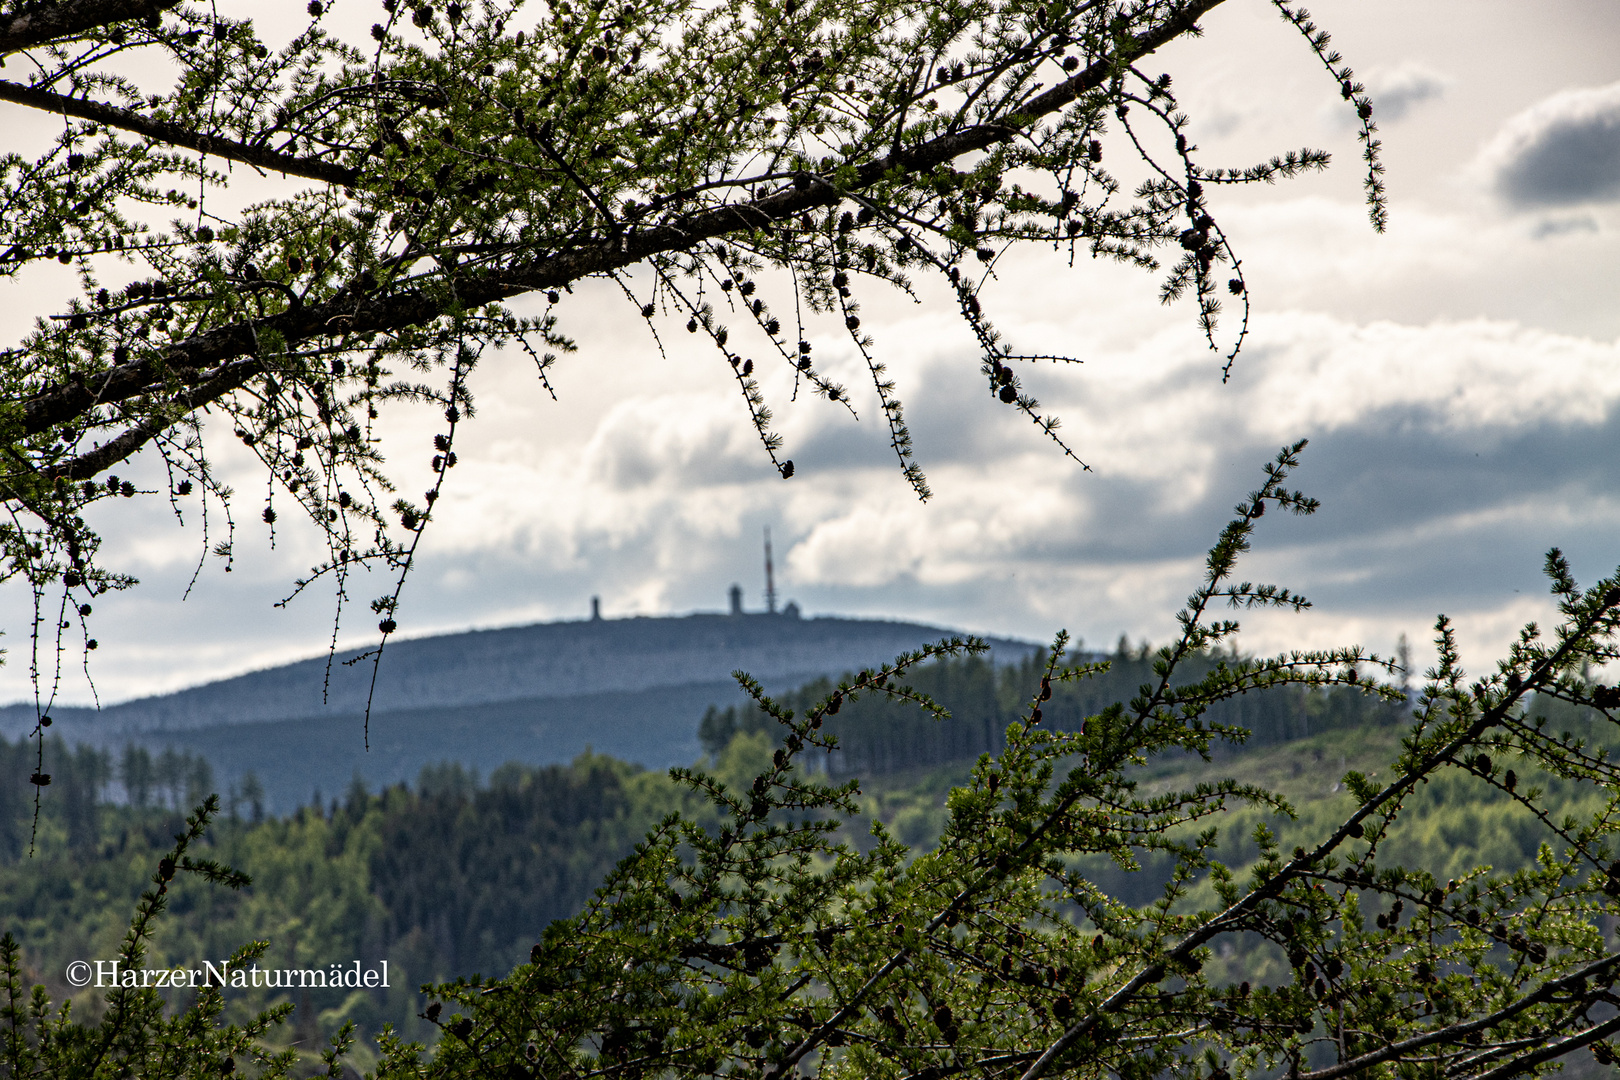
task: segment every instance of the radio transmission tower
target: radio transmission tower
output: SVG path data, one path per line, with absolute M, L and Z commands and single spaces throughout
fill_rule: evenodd
M 774 584 L 774 580 L 770 533 L 767 526 L 764 531 L 765 573 L 766 582 L 765 597 L 767 613 L 774 615 L 776 611 L 776 592 Z

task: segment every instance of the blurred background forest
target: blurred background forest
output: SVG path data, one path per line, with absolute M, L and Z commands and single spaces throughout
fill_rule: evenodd
M 416 781 L 369 791 L 358 778 L 344 795 L 278 815 L 267 813 L 252 776 L 226 786 L 224 815 L 209 837 L 210 854 L 252 875 L 253 885 L 237 894 L 184 879 L 158 932 L 152 966 L 224 958 L 246 940 L 270 940 L 263 967 L 298 967 L 388 959 L 392 984 L 385 990 L 255 991 L 233 995 L 230 1008 L 242 1015 L 282 999 L 297 1006 L 281 1033 L 288 1042 L 310 1050 L 349 1019 L 371 1036 L 388 1023 L 407 1036 L 427 1037 L 420 984 L 454 978 L 502 975 L 523 959 L 547 922 L 577 912 L 607 871 L 661 816 L 678 807 L 702 815 L 703 806 L 661 772 L 589 753 L 565 765 L 505 764 L 485 776 L 456 762 L 423 768 Z M 35 766 L 34 746 L 0 740 L 0 928 L 22 941 L 34 977 L 64 997 L 68 961 L 113 957 L 130 911 L 189 806 L 217 786 L 206 758 L 177 750 L 47 746 L 57 770 L 40 809 L 33 854 L 34 807 L 26 777 Z M 870 698 L 847 704 L 834 721 L 843 749 L 825 763 L 835 778 L 860 777 L 862 815 L 843 829 L 849 844 L 868 847 L 877 822 L 908 844 L 928 848 L 944 823 L 944 798 L 982 752 L 993 751 L 1040 681 L 1037 660 L 997 665 L 969 656 L 920 667 L 910 683 L 951 709 L 952 719 L 935 722 L 916 708 Z M 1229 811 L 1221 821 L 1223 858 L 1237 866 L 1254 858 L 1253 829 L 1264 820 L 1287 846 L 1345 812 L 1339 780 L 1349 768 L 1376 775 L 1395 754 L 1407 709 L 1342 687 L 1328 691 L 1277 690 L 1228 702 L 1211 720 L 1249 728 L 1252 737 L 1208 762 L 1191 757 L 1148 761 L 1137 770 L 1145 792 L 1219 774 L 1266 785 L 1286 795 L 1300 814 L 1294 822 L 1247 808 Z M 1405 830 L 1384 845 L 1385 856 L 1446 876 L 1483 862 L 1504 869 L 1531 864 L 1547 833 L 1518 806 L 1441 779 L 1425 789 Z M 705 766 L 729 784 L 745 785 L 776 748 L 771 722 L 750 707 L 711 708 L 699 726 Z M 1152 677 L 1149 649 L 1120 641 L 1106 676 L 1055 688 L 1042 721 L 1067 728 L 1134 691 Z M 1099 885 L 1133 905 L 1157 899 L 1170 865 L 1150 857 L 1134 868 L 1099 860 L 1082 868 Z M 1223 945 L 1217 978 L 1261 982 L 1286 979 L 1287 961 L 1268 943 Z M 1573 792 L 1545 777 L 1529 777 L 1552 816 L 1579 809 Z M 1606 741 L 1586 717 L 1553 702 L 1534 707 L 1556 725 Z M 796 708 L 828 689 L 820 679 L 785 695 Z M 94 995 L 80 990 L 75 1007 L 94 1011 Z

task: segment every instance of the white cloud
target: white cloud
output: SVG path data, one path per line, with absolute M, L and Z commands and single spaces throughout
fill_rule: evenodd
M 1029 367 L 1027 379 L 1095 473 L 1083 474 L 1021 418 L 984 394 L 970 335 L 924 278 L 921 307 L 900 296 L 863 295 L 863 318 L 897 380 L 937 499 L 918 505 L 898 475 L 860 361 L 834 327 L 810 331 L 818 361 L 856 390 L 860 425 L 823 401 L 789 402 L 789 380 L 762 362 L 762 381 L 800 473 L 787 483 L 772 474 L 725 366 L 694 337 L 675 330 L 663 359 L 611 290 L 586 284 L 563 302 L 565 327 L 583 346 L 552 374 L 562 402 L 551 402 L 520 354 L 486 358 L 476 377 L 480 416 L 457 437 L 460 457 L 400 616 L 407 633 L 584 615 L 595 593 L 609 616 L 721 608 L 733 580 L 758 604 L 761 528 L 773 527 L 780 589 L 808 611 L 896 616 L 1043 639 L 1063 625 L 1102 647 L 1121 633 L 1163 641 L 1230 507 L 1258 483 L 1260 463 L 1294 437 L 1313 438 L 1297 484 L 1325 501 L 1314 520 L 1265 519 L 1246 574 L 1304 589 L 1319 605 L 1304 617 L 1245 616 L 1250 649 L 1358 641 L 1387 651 L 1403 630 L 1421 643 L 1437 610 L 1457 616 L 1466 647 L 1484 659 L 1526 618 L 1546 616 L 1536 570 L 1547 545 L 1564 544 L 1587 579 L 1619 562 L 1620 489 L 1608 464 L 1620 459 L 1620 347 L 1611 287 L 1615 240 L 1602 208 L 1581 208 L 1537 225 L 1463 196 L 1428 209 L 1401 193 L 1418 182 L 1392 162 L 1393 231 L 1374 238 L 1356 201 L 1353 145 L 1337 144 L 1334 176 L 1217 200 L 1222 222 L 1240 242 L 1256 303 L 1253 342 L 1225 387 L 1185 308 L 1159 309 L 1150 276 L 1084 261 L 1072 271 L 1034 250 L 1008 262 L 986 308 L 1020 349 L 1076 353 L 1082 368 Z M 317 652 L 329 632 L 330 602 L 316 593 L 287 611 L 271 608 L 313 553 L 289 523 L 270 552 L 255 504 L 263 479 L 229 437 L 214 444 L 215 460 L 238 487 L 241 561 L 229 577 L 210 567 L 187 605 L 179 605 L 199 540 L 164 523 L 165 508 L 119 501 L 133 537 L 108 553 L 146 579 L 136 594 L 98 599 L 96 673 L 114 699 Z M 1319 94 L 1342 106 L 1307 53 L 1274 92 L 1248 93 L 1247 54 L 1219 53 L 1193 133 L 1213 144 L 1233 134 L 1235 161 L 1266 140 L 1292 146 Z M 1562 94 L 1510 122 L 1488 156 L 1493 181 L 1590 131 L 1613 89 Z M 1433 71 L 1412 64 L 1372 72 L 1374 101 L 1392 144 L 1465 105 Z M 437 419 L 430 410 L 390 421 L 402 492 L 421 491 Z M 362 639 L 376 621 L 363 606 L 386 582 L 356 583 L 347 633 Z M 21 696 L 27 679 L 14 628 L 0 699 Z M 3 624 L 26 627 L 25 596 L 10 594 Z M 14 288 L 12 312 L 40 309 Z M 1434 61 L 1462 73 L 1457 56 Z
M 606 416 L 584 452 L 588 470 L 592 478 L 620 491 L 672 482 L 703 487 L 745 481 L 757 474 L 760 443 L 749 425 L 738 422 L 740 410 L 710 394 L 687 393 L 654 397 L 640 397 L 619 403 Z
M 1272 355 L 1257 376 L 1254 393 L 1259 401 L 1294 400 L 1291 408 L 1255 409 L 1253 428 L 1284 439 L 1290 430 L 1330 431 L 1357 424 L 1376 412 L 1395 409 L 1423 416 L 1419 422 L 1445 433 L 1488 432 L 1500 437 L 1532 424 L 1589 425 L 1602 421 L 1620 396 L 1620 350 L 1612 343 L 1600 343 L 1485 320 L 1412 327 L 1383 322 L 1351 327 L 1321 316 L 1300 314 L 1278 319 L 1257 343 Z

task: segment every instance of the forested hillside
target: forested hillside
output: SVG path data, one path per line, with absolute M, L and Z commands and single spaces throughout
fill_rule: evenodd
M 285 814 L 313 799 L 344 791 L 358 774 L 373 788 L 414 780 L 424 766 L 448 759 L 487 774 L 512 759 L 534 765 L 563 764 L 584 753 L 601 753 L 657 770 L 691 762 L 700 752 L 695 728 L 706 707 L 745 701 L 730 673 L 746 669 L 775 691 L 891 657 L 946 635 L 939 627 L 895 621 L 741 613 L 559 622 L 394 641 L 388 648 L 367 722 L 370 669 L 320 657 L 100 709 L 51 707 L 52 729 L 68 745 L 90 745 L 118 753 L 131 741 L 157 758 L 179 755 L 206 759 L 221 792 L 254 788 L 266 810 Z M 33 730 L 42 712 L 31 704 L 0 706 L 0 737 L 16 737 Z M 993 638 L 994 655 L 1004 664 L 1035 651 L 1028 643 Z M 51 751 L 43 772 L 67 769 Z
M 319 716 L 329 718 L 361 713 L 369 706 L 374 714 L 432 708 L 447 709 L 544 698 L 571 698 L 610 690 L 619 693 L 726 681 L 739 668 L 782 690 L 817 676 L 881 661 L 949 633 L 936 626 L 878 619 L 810 618 L 766 613 L 699 614 L 680 617 L 644 617 L 564 621 L 403 639 L 390 643 L 373 688 L 369 665 L 349 663 L 355 655 L 344 650 L 167 693 L 92 709 L 56 706 L 49 710 L 58 724 L 74 731 L 71 740 L 103 741 L 96 733 L 111 729 L 117 736 Z M 37 710 L 26 703 L 0 706 L 0 735 L 33 729 Z M 1026 654 L 1032 645 L 1004 639 L 991 641 L 1006 661 Z
M 425 981 L 503 974 L 525 959 L 548 922 L 576 911 L 616 861 L 670 809 L 704 815 L 703 805 L 663 775 L 596 755 L 549 768 L 507 765 L 483 779 L 455 764 L 425 769 L 414 784 L 371 793 L 357 784 L 344 797 L 285 816 L 261 816 L 249 799 L 236 799 L 210 834 L 208 854 L 252 875 L 253 885 L 239 894 L 182 878 L 157 935 L 153 966 L 223 958 L 249 939 L 269 940 L 266 967 L 390 961 L 388 990 L 317 990 L 285 998 L 297 1007 L 280 1037 L 307 1048 L 351 1019 L 372 1036 L 387 1022 L 409 1035 L 428 1037 L 416 988 Z M 0 741 L 0 928 L 22 941 L 32 976 L 63 997 L 68 961 L 111 957 L 137 897 L 181 823 L 179 809 L 205 792 L 210 777 L 201 759 L 79 749 L 63 753 L 42 805 L 35 853 L 27 854 L 34 809 L 25 778 L 33 763 L 32 747 Z M 1249 808 L 1218 818 L 1225 859 L 1238 866 L 1254 859 L 1253 830 L 1265 823 L 1285 848 L 1350 805 L 1338 779 L 1351 769 L 1374 777 L 1399 752 L 1394 710 L 1341 690 L 1268 693 L 1237 703 L 1223 719 L 1254 724 L 1250 746 L 1211 762 L 1180 757 L 1147 763 L 1136 774 L 1144 795 L 1226 775 L 1285 794 L 1299 814 L 1297 822 Z M 929 768 L 929 760 L 964 751 L 1029 688 L 1030 668 L 995 669 L 971 659 L 921 667 L 912 683 L 957 711 L 957 719 L 940 723 L 862 701 L 848 704 L 836 719 L 851 743 L 841 760 L 874 766 L 861 783 L 860 814 L 842 830 L 851 846 L 870 850 L 877 821 L 906 843 L 928 848 L 944 823 L 944 796 L 967 776 L 966 760 Z M 1441 779 L 1424 790 L 1395 856 L 1444 876 L 1483 861 L 1504 869 L 1531 865 L 1545 832 L 1501 794 L 1483 796 Z M 725 722 L 734 728 L 705 765 L 725 783 L 741 790 L 772 755 L 775 735 L 741 713 L 712 714 L 703 735 L 712 746 Z M 1134 906 L 1158 899 L 1171 867 L 1168 857 L 1145 856 L 1138 867 L 1092 858 L 1077 868 L 1104 890 Z M 1120 649 L 1112 671 L 1079 693 L 1056 692 L 1044 708 L 1062 723 L 1074 722 L 1110 693 L 1130 693 L 1148 670 L 1140 651 Z M 1217 957 L 1221 978 L 1260 982 L 1287 968 L 1287 959 L 1271 944 L 1256 942 Z M 1570 784 L 1528 774 L 1550 816 L 1585 810 Z M 111 780 L 132 769 L 146 778 L 138 805 L 103 801 Z M 1550 723 L 1580 737 L 1597 734 L 1585 716 L 1553 703 Z M 230 1007 L 239 1019 L 277 999 L 272 990 L 233 994 Z M 364 1069 L 372 1052 L 363 1044 L 351 1060 Z
M 910 673 L 906 684 L 950 710 L 950 720 L 938 721 L 913 705 L 874 695 L 850 702 L 825 724 L 839 738 L 839 749 L 828 756 L 824 766 L 834 775 L 878 775 L 965 761 L 1003 749 L 1005 730 L 1029 704 L 1041 683 L 1042 657 L 1033 654 L 1014 664 L 995 664 L 981 657 L 969 656 L 925 664 Z M 1292 685 L 1237 697 L 1216 705 L 1207 715 L 1207 722 L 1247 729 L 1249 746 L 1267 746 L 1327 731 L 1399 724 L 1406 710 L 1346 687 L 1310 692 Z M 1121 637 L 1106 673 L 1081 682 L 1053 685 L 1051 699 L 1042 704 L 1043 724 L 1062 730 L 1078 730 L 1085 718 L 1133 697 L 1143 685 L 1154 681 L 1152 650 L 1145 642 L 1134 648 Z M 698 732 L 706 752 L 715 754 L 739 731 L 766 731 L 775 724 L 752 705 L 709 709 Z M 816 680 L 783 697 L 786 705 L 801 710 L 834 688 L 829 680 Z M 1190 683 L 1233 656 L 1208 653 L 1185 662 L 1178 684 Z
M 389 960 L 391 976 L 388 990 L 317 990 L 290 999 L 298 1006 L 286 1036 L 311 1046 L 316 1028 L 328 1034 L 350 1018 L 373 1035 L 387 1020 L 403 1031 L 421 1033 L 419 984 L 474 973 L 503 974 L 523 958 L 546 923 L 574 912 L 616 861 L 672 803 L 674 792 L 666 777 L 597 756 L 566 766 L 501 768 L 482 784 L 457 765 L 425 770 L 416 786 L 368 793 L 357 787 L 341 800 L 254 823 L 241 806 L 213 827 L 207 854 L 251 874 L 254 884 L 239 893 L 190 881 L 177 882 L 148 967 L 221 960 L 249 940 L 270 940 L 265 967 L 303 967 Z M 0 929 L 22 941 L 32 978 L 66 995 L 65 964 L 114 957 L 131 911 L 182 822 L 166 798 L 142 808 L 93 803 L 80 776 L 47 790 L 35 854 L 26 853 L 32 805 L 16 798 L 19 748 L 7 745 L 5 751 L 6 866 L 0 868 Z M 231 1009 L 239 1019 L 274 1001 L 270 990 L 233 995 Z M 83 750 L 70 758 L 76 769 L 92 770 L 96 752 Z

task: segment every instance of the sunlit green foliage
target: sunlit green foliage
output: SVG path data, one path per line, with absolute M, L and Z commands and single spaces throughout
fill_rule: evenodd
M 1505 1076 L 1537 1071 L 1583 1046 L 1605 1061 L 1618 1021 L 1599 1011 L 1620 966 L 1603 920 L 1620 888 L 1614 845 L 1615 775 L 1604 751 L 1571 735 L 1551 739 L 1523 705 L 1553 699 L 1581 708 L 1614 706 L 1616 692 L 1581 680 L 1580 670 L 1613 660 L 1620 584 L 1577 590 L 1556 552 L 1547 564 L 1564 618 L 1549 641 L 1529 627 L 1494 674 L 1469 684 L 1444 619 L 1438 627 L 1439 663 L 1416 700 L 1415 718 L 1380 771 L 1345 770 L 1337 797 L 1300 814 L 1282 795 L 1216 770 L 1174 786 L 1142 783 L 1141 767 L 1176 752 L 1204 757 L 1236 735 L 1205 719 L 1212 704 L 1277 685 L 1345 685 L 1394 696 L 1360 670 L 1374 659 L 1356 650 L 1217 663 L 1201 679 L 1178 683 L 1178 663 L 1228 643 L 1238 626 L 1213 614 L 1212 604 L 1302 606 L 1299 596 L 1235 580 L 1234 566 L 1266 504 L 1308 512 L 1315 504 L 1282 487 L 1294 454 L 1287 450 L 1210 554 L 1207 578 L 1181 614 L 1182 637 L 1153 658 L 1153 682 L 1066 732 L 1041 723 L 1054 685 L 1099 673 L 1094 665 L 1062 670 L 1060 645 L 1003 749 L 949 794 L 941 835 L 927 852 L 911 851 L 881 828 L 871 846 L 845 843 L 837 823 L 861 810 L 854 781 L 837 787 L 798 767 L 832 746 L 826 723 L 850 701 L 880 694 L 938 707 L 901 678 L 936 649 L 860 675 L 800 713 L 754 693 L 783 736 L 768 769 L 740 790 L 696 772 L 680 774 L 726 815 L 717 829 L 678 815 L 666 819 L 615 872 L 579 917 L 553 925 L 510 979 L 449 984 L 425 1015 L 444 1030 L 430 1063 L 386 1039 L 382 1075 L 456 1076 L 509 1070 L 621 1076 L 661 1073 L 916 1077 L 970 1071 L 1009 1076 L 1296 1075 Z M 1477 818 L 1515 823 L 1493 851 L 1506 865 L 1459 867 L 1431 857 L 1447 791 L 1471 793 Z M 1123 900 L 1083 869 L 1103 858 L 1127 870 L 1155 863 L 1160 895 Z M 1220 846 L 1221 831 L 1249 824 L 1249 842 Z M 1563 784 L 1550 801 L 1540 789 L 1543 772 Z

